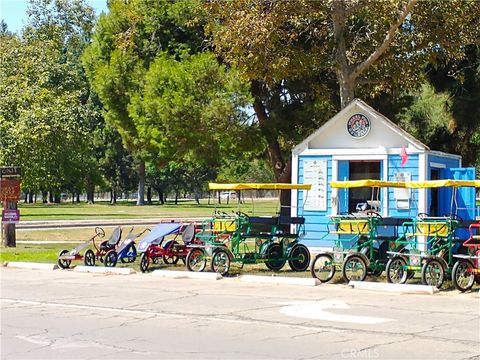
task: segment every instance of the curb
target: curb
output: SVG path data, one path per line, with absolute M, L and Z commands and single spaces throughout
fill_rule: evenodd
M 423 285 L 405 284 L 395 284 L 387 283 L 367 282 L 355 281 L 351 281 L 347 284 L 355 289 L 370 290 L 377 290 L 381 291 L 402 293 L 417 294 L 434 294 L 440 291 L 434 286 Z
M 22 262 L 14 262 L 10 261 L 12 262 L 5 262 L 3 266 L 15 268 L 33 269 L 38 270 L 55 270 L 59 268 L 60 267 L 56 264 L 44 263 Z
M 184 271 L 162 270 L 156 270 L 152 272 L 152 275 L 157 276 L 169 278 L 179 279 L 184 278 L 195 279 L 214 280 L 218 280 L 223 279 L 222 275 L 212 272 L 198 272 Z
M 128 268 L 104 267 L 86 266 L 76 266 L 73 270 L 74 272 L 89 273 L 115 274 L 120 275 L 129 275 L 135 273 L 134 269 Z
M 302 278 L 286 277 L 264 276 L 244 275 L 240 277 L 240 281 L 250 283 L 265 283 L 281 285 L 289 285 L 310 286 L 316 286 L 320 284 L 319 280 L 312 278 Z

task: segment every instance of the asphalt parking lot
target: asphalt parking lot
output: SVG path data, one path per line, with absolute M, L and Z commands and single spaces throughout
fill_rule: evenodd
M 212 280 L 172 279 L 157 277 L 151 274 L 115 275 L 7 268 L 1 268 L 1 359 L 286 359 L 480 359 L 480 298 L 477 292 L 461 294 L 456 291 L 445 291 L 432 295 L 399 294 L 352 289 L 346 285 L 328 284 L 312 287 L 244 283 L 235 278 Z

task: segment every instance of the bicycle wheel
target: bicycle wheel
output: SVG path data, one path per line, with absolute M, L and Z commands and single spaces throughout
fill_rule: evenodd
M 342 273 L 343 277 L 346 282 L 353 281 L 364 281 L 366 277 L 367 273 L 367 266 L 364 260 L 361 256 L 357 255 L 350 255 L 343 264 L 342 269 Z
M 423 284 L 438 287 L 436 288 L 441 288 L 442 285 L 445 279 L 445 270 L 442 263 L 437 259 L 433 258 L 426 261 L 423 265 L 421 275 Z
M 456 289 L 463 292 L 470 290 L 474 284 L 475 280 L 474 267 L 470 261 L 466 259 L 459 259 L 455 264 L 452 271 L 452 281 Z
M 406 268 L 407 264 L 404 258 L 396 256 L 389 260 L 386 266 L 386 275 L 388 283 L 395 283 L 402 284 L 406 283 L 408 276 L 408 271 Z
M 206 260 L 204 250 L 199 248 L 194 248 L 188 253 L 186 261 L 187 270 L 195 272 L 203 272 L 206 266 Z
M 325 253 L 319 253 L 315 258 L 311 266 L 311 275 L 322 283 L 330 281 L 333 277 L 336 269 L 334 264 L 332 255 Z

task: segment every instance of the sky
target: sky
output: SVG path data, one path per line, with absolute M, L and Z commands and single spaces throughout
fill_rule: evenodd
M 14 32 L 19 32 L 25 24 L 27 19 L 26 10 L 27 10 L 28 2 L 27 0 L 0 0 L 0 17 L 3 21 L 7 23 L 9 31 Z M 107 13 L 107 0 L 85 0 L 89 5 L 93 7 L 98 16 L 102 11 Z

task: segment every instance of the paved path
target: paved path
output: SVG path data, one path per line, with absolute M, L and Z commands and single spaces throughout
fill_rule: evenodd
M 217 281 L 160 278 L 149 274 L 137 274 L 126 276 L 75 273 L 71 271 L 38 271 L 1 268 L 1 359 L 368 359 L 472 359 L 480 357 L 480 299 L 476 293 L 459 294 L 455 291 L 429 295 L 400 295 L 350 289 L 346 285 L 328 284 L 310 288 L 304 287 L 241 283 L 238 279 L 230 278 Z
M 160 222 L 179 221 L 187 223 L 188 222 L 195 222 L 202 221 L 204 217 L 195 217 L 183 218 L 162 218 L 140 219 L 106 219 L 84 220 L 59 220 L 37 221 L 20 221 L 15 227 L 20 230 L 35 229 L 51 229 L 73 227 L 71 228 L 86 227 L 94 227 L 98 226 L 103 227 L 124 226 L 131 225 L 154 225 Z

